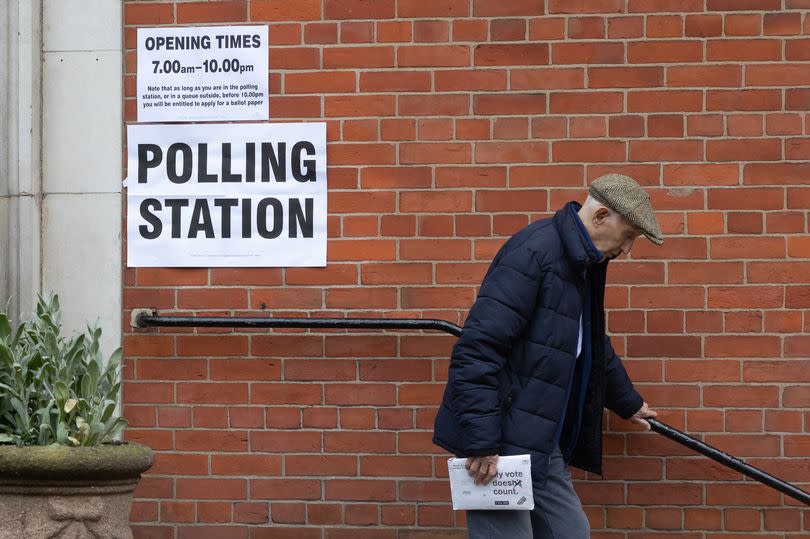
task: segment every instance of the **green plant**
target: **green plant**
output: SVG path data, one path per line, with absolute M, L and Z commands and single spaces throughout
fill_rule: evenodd
M 6 313 L 0 313 L 0 443 L 13 443 L 17 445 L 47 445 L 54 444 L 81 446 L 96 445 L 113 439 L 126 425 L 126 420 L 114 414 L 120 389 L 119 370 L 121 359 L 121 348 L 115 350 L 106 363 L 99 349 L 100 327 L 88 327 L 86 334 L 78 334 L 68 339 L 61 336 L 60 310 L 58 296 L 54 295 L 45 298 L 39 297 L 35 314 L 30 321 L 22 321 L 14 328 Z

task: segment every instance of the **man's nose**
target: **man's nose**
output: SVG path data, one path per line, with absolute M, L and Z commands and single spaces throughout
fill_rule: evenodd
M 622 252 L 627 256 L 630 252 L 632 247 L 635 240 L 631 238 L 631 240 L 626 241 L 621 247 Z

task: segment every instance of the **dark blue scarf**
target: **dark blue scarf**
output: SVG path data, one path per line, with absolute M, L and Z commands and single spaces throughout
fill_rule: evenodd
M 563 413 L 565 420 L 564 424 L 558 430 L 558 436 L 555 445 L 559 443 L 561 438 L 565 432 L 566 447 L 561 448 L 565 462 L 569 462 L 578 439 L 590 375 L 592 360 L 592 314 L 593 306 L 592 297 L 594 288 L 591 283 L 593 275 L 589 265 L 584 277 L 582 324 L 582 349 L 571 375 L 567 403 Z M 601 252 L 596 248 L 580 218 L 576 215 L 574 219 L 578 226 L 583 240 L 590 252 L 590 259 L 594 261 L 600 260 L 602 256 Z M 570 207 L 569 211 L 576 213 L 574 207 Z

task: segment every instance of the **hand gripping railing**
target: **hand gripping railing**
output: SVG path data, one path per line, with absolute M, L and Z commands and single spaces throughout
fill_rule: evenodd
M 158 316 L 152 311 L 143 309 L 133 312 L 133 325 L 137 327 L 217 327 L 240 328 L 295 328 L 318 329 L 328 328 L 341 329 L 392 329 L 433 330 L 442 331 L 458 337 L 461 333 L 461 327 L 443 320 L 432 319 L 362 318 L 285 318 L 263 317 L 205 317 L 183 316 Z M 652 430 L 746 476 L 777 490 L 805 504 L 810 506 L 810 493 L 765 472 L 657 420 L 650 418 L 648 421 Z

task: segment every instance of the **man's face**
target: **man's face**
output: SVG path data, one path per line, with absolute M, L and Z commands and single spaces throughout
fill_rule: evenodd
M 641 235 L 641 231 L 619 214 L 603 207 L 594 212 L 592 223 L 592 239 L 594 244 L 603 256 L 601 261 L 611 260 L 624 253 L 625 255 L 629 253 L 635 240 Z

